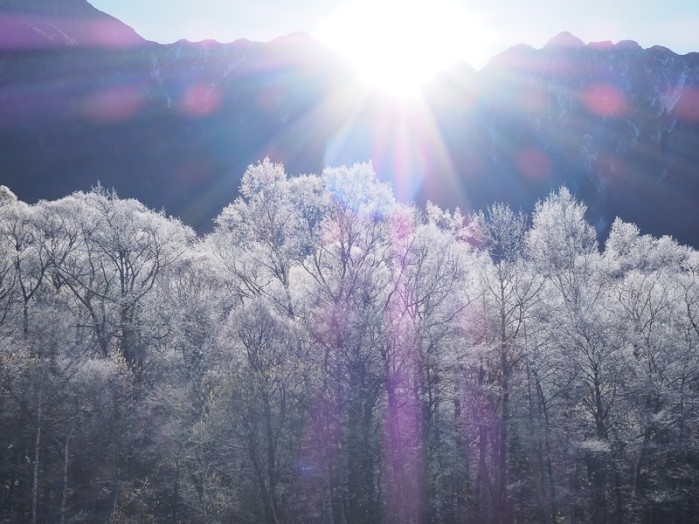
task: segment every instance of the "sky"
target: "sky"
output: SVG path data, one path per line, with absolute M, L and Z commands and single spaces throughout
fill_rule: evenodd
M 525 43 L 539 48 L 559 32 L 568 31 L 585 41 L 604 41 L 635 40 L 644 47 L 663 45 L 680 54 L 699 50 L 699 0 L 538 0 L 527 2 L 519 0 L 496 0 L 476 2 L 471 0 L 452 0 L 459 3 L 473 18 L 471 24 L 465 23 L 464 27 L 477 27 L 483 36 L 463 47 L 459 54 L 476 68 L 482 67 L 487 59 L 515 44 Z M 93 6 L 125 22 L 147 39 L 162 43 L 169 43 L 183 38 L 193 41 L 208 39 L 228 42 L 241 38 L 258 41 L 268 41 L 280 36 L 299 31 L 319 35 L 336 30 L 339 17 L 349 0 L 89 0 Z M 363 28 L 358 28 L 357 38 L 361 38 Z M 369 20 L 372 15 L 368 11 L 365 16 Z M 403 0 L 403 5 L 414 0 Z

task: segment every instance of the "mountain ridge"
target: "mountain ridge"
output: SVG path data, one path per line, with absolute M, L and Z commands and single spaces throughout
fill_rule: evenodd
M 89 46 L 114 48 L 139 46 L 145 44 L 146 40 L 133 29 L 114 17 L 97 9 L 85 0 L 62 0 L 61 2 L 44 0 L 0 0 L 0 12 L 5 12 L 0 18 L 0 49 L 37 49 L 57 47 Z
M 567 32 L 554 36 L 541 50 L 520 44 L 498 54 L 479 72 L 464 66 L 446 71 L 426 89 L 425 107 L 416 109 L 371 94 L 355 78 L 349 65 L 310 37 L 294 34 L 266 43 L 239 40 L 225 44 L 212 41 L 159 44 L 141 39 L 129 45 L 101 45 L 87 38 L 77 45 L 48 45 L 33 48 L 10 46 L 0 36 L 0 153 L 5 165 L 2 181 L 23 199 L 54 198 L 101 182 L 152 207 L 166 209 L 202 231 L 211 227 L 211 220 L 236 194 L 237 182 L 247 166 L 267 156 L 286 165 L 290 173 L 318 172 L 325 166 L 371 159 L 381 178 L 392 182 L 403 199 L 432 200 L 443 206 L 459 206 L 468 211 L 505 199 L 514 207 L 530 209 L 553 188 L 565 184 L 590 205 L 590 217 L 602 233 L 617 215 L 653 234 L 671 234 L 682 241 L 699 245 L 694 225 L 699 219 L 694 203 L 699 190 L 699 53 L 679 55 L 659 45 L 646 49 L 632 41 L 586 43 Z M 86 1 L 75 0 L 72 8 L 87 14 Z M 19 3 L 3 0 L 0 10 Z M 116 34 L 131 34 L 122 27 Z

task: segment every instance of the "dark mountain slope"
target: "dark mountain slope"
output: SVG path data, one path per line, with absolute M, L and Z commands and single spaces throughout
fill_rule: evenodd
M 322 168 L 322 142 L 313 137 L 303 140 L 310 129 L 322 134 L 324 123 L 305 122 L 317 103 L 334 89 L 335 76 L 342 74 L 327 51 L 303 36 L 292 36 L 265 45 L 240 40 L 231 44 L 179 42 L 165 46 L 146 42 L 122 47 L 72 43 L 78 40 L 61 24 L 70 17 L 44 10 L 47 25 L 60 27 L 69 44 L 55 46 L 52 34 L 43 45 L 34 41 L 32 46 L 4 46 L 0 51 L 0 178 L 23 199 L 56 198 L 76 189 L 88 188 L 99 180 L 103 185 L 115 187 L 122 195 L 136 197 L 155 208 L 163 207 L 199 228 L 207 228 L 213 216 L 234 197 L 240 175 L 249 164 L 268 154 L 289 164 L 291 170 L 317 170 Z M 306 130 L 295 129 L 303 118 Z
M 540 50 L 522 47 L 514 48 L 495 58 L 480 74 L 486 119 L 490 126 L 492 147 L 497 153 L 489 167 L 494 172 L 518 171 L 527 174 L 522 157 L 533 156 L 544 163 L 552 185 L 567 184 L 592 205 L 594 215 L 603 223 L 619 215 L 657 234 L 671 233 L 686 241 L 696 242 L 697 203 L 699 192 L 699 54 L 679 56 L 661 46 L 644 50 L 633 42 L 584 44 L 559 37 Z
M 653 234 L 672 234 L 682 241 L 699 245 L 699 205 L 699 56 L 679 56 L 662 47 L 643 49 L 633 42 L 585 44 L 570 34 L 561 34 L 540 50 L 518 45 L 496 57 L 479 73 L 465 66 L 448 71 L 427 88 L 427 102 L 422 105 L 403 104 L 366 91 L 355 80 L 346 64 L 307 36 L 293 35 L 265 44 L 242 40 L 230 44 L 177 42 L 166 46 L 145 41 L 124 25 L 81 0 L 67 2 L 0 0 L 0 165 L 0 180 L 24 199 L 55 198 L 98 182 L 179 216 L 199 229 L 207 229 L 222 206 L 233 198 L 245 166 L 267 156 L 284 163 L 291 173 L 317 171 L 328 165 L 372 159 L 381 177 L 391 181 L 402 199 L 434 200 L 442 205 L 476 209 L 500 199 L 528 210 L 552 188 L 565 183 L 590 205 L 590 218 L 603 230 L 618 215 Z
M 145 42 L 135 31 L 118 20 L 96 9 L 84 0 L 0 0 L 0 47 L 4 49 L 33 49 L 84 46 L 92 46 L 114 48 L 129 47 L 141 45 Z

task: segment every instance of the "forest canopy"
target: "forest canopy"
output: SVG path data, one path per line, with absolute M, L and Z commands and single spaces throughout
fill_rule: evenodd
M 653 238 L 617 218 L 603 247 L 585 216 L 586 208 L 563 187 L 538 203 L 531 216 L 498 203 L 477 214 L 401 204 L 367 164 L 327 169 L 321 175 L 287 176 L 282 166 L 265 160 L 244 173 L 238 198 L 221 212 L 211 233 L 200 237 L 179 221 L 101 187 L 32 205 L 19 201 L 8 188 L 0 187 L 0 522 L 201 522 L 332 523 L 689 522 L 699 508 L 699 253 L 667 237 Z

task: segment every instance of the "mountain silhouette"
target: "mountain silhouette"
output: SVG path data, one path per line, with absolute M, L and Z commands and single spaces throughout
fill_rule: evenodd
M 682 242 L 699 245 L 697 196 L 699 192 L 699 54 L 680 55 L 660 46 L 644 49 L 632 41 L 587 43 L 566 32 L 555 37 L 539 50 L 522 44 L 503 51 L 478 72 L 462 63 L 446 71 L 427 86 L 423 103 L 406 103 L 369 90 L 360 83 L 347 63 L 307 35 L 294 34 L 266 43 L 241 40 L 231 43 L 180 41 L 166 46 L 144 40 L 126 25 L 82 1 L 0 0 L 0 180 L 24 200 L 53 199 L 99 183 L 180 218 L 204 232 L 221 209 L 235 197 L 240 177 L 248 165 L 266 157 L 284 163 L 289 173 L 319 172 L 324 166 L 370 160 L 381 178 L 391 182 L 400 198 L 475 211 L 499 200 L 528 211 L 553 188 L 564 184 L 589 205 L 589 218 L 603 235 L 615 216 L 637 223 L 645 233 L 673 235 Z

